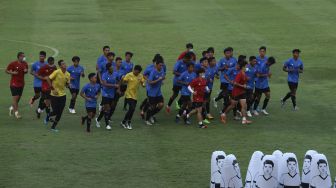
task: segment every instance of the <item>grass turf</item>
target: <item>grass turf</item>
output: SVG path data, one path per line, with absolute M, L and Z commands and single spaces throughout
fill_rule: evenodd
M 227 46 L 233 46 L 236 54 L 256 55 L 258 46 L 264 45 L 268 46 L 268 54 L 276 57 L 278 62 L 272 69 L 273 76 L 271 82 L 272 98 L 269 105 L 270 117 L 253 118 L 254 124 L 245 128 L 231 120 L 227 126 L 220 125 L 218 120 L 213 121 L 207 130 L 199 130 L 195 125 L 188 127 L 174 124 L 174 115 L 167 116 L 163 111 L 158 116 L 159 122 L 158 126 L 146 127 L 140 120 L 136 111 L 133 124 L 135 130 L 129 131 L 121 129 L 118 124 L 125 113 L 121 109 L 122 99 L 114 116 L 111 133 L 94 127 L 91 135 L 84 134 L 84 128 L 80 126 L 80 115 L 84 114 L 83 100 L 79 98 L 77 104 L 77 115 L 71 115 L 65 110 L 59 126 L 60 131 L 57 135 L 50 133 L 40 120 L 34 119 L 34 112 L 28 105 L 28 101 L 32 94 L 32 76 L 26 75 L 26 86 L 20 106 L 23 117 L 22 121 L 7 117 L 7 109 L 10 104 L 10 92 L 7 88 L 9 77 L 1 72 L 0 83 L 2 87 L 0 102 L 0 152 L 0 187 L 132 187 L 208 187 L 210 178 L 210 156 L 212 151 L 219 150 L 235 154 L 240 162 L 243 179 L 252 152 L 258 149 L 268 154 L 277 149 L 296 153 L 302 167 L 303 154 L 309 149 L 315 149 L 327 155 L 333 178 L 336 172 L 335 127 L 333 112 L 336 108 L 334 101 L 336 70 L 333 66 L 336 36 L 335 15 L 336 5 L 334 1 L 327 0 L 315 1 L 237 0 L 183 1 L 142 0 L 116 1 L 100 0 L 71 1 L 63 0 L 56 1 L 26 0 L 0 1 L 0 64 L 3 69 L 9 61 L 14 59 L 19 49 L 25 52 L 30 63 L 36 60 L 39 50 L 46 50 L 50 56 L 54 51 L 35 45 L 11 40 L 27 41 L 51 46 L 58 49 L 60 53 L 57 59 L 66 59 L 69 65 L 72 55 L 79 55 L 87 73 L 94 71 L 96 59 L 100 55 L 102 46 L 108 44 L 121 57 L 126 49 L 135 52 L 134 61 L 144 66 L 150 62 L 154 54 L 159 52 L 164 56 L 169 70 L 163 89 L 166 102 L 171 93 L 171 70 L 177 56 L 184 48 L 185 43 L 192 41 L 199 56 L 201 51 L 210 46 L 216 47 L 216 58 L 222 57 L 222 49 Z M 305 64 L 305 72 L 302 76 L 298 92 L 298 104 L 301 110 L 292 113 L 289 102 L 285 109 L 280 109 L 279 100 L 287 91 L 286 74 L 281 71 L 282 62 L 291 56 L 290 50 L 297 47 L 303 51 L 302 58 Z M 145 90 L 141 89 L 139 102 L 144 98 Z M 82 86 L 86 79 L 81 79 Z M 212 113 L 218 115 L 213 108 Z M 218 87 L 217 80 L 215 92 Z

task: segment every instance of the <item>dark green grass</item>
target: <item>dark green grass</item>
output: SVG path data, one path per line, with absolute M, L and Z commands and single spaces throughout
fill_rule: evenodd
M 80 124 L 80 115 L 84 114 L 83 99 L 78 99 L 76 115 L 71 115 L 65 110 L 62 120 L 59 125 L 60 133 L 53 134 L 43 125 L 41 120 L 34 119 L 34 113 L 27 103 L 33 92 L 31 75 L 26 76 L 27 83 L 20 106 L 23 117 L 21 121 L 7 116 L 10 103 L 10 93 L 8 87 L 9 76 L 1 72 L 0 83 L 2 87 L 0 101 L 0 187 L 173 187 L 208 187 L 210 172 L 210 156 L 213 150 L 223 150 L 227 153 L 234 153 L 240 162 L 243 179 L 251 155 L 256 149 L 270 154 L 276 149 L 296 153 L 302 167 L 302 159 L 306 150 L 314 148 L 328 157 L 333 178 L 336 174 L 336 162 L 335 137 L 336 129 L 334 112 L 336 108 L 334 97 L 336 92 L 334 59 L 336 47 L 335 1 L 289 1 L 262 0 L 254 1 L 242 0 L 180 1 L 140 0 L 120 1 L 97 0 L 51 1 L 34 0 L 22 1 L 0 1 L 0 67 L 4 68 L 8 62 L 15 58 L 17 51 L 21 50 L 25 52 L 30 62 L 36 60 L 38 52 L 43 49 L 52 54 L 51 50 L 28 44 L 8 41 L 3 39 L 27 41 L 48 45 L 59 49 L 60 53 L 57 59 L 64 58 L 70 65 L 70 60 L 73 55 L 79 55 L 87 73 L 94 71 L 95 63 L 103 45 L 109 44 L 118 55 L 123 56 L 124 51 L 129 50 L 135 52 L 134 61 L 144 66 L 150 62 L 154 54 L 159 52 L 164 56 L 169 70 L 163 89 L 166 102 L 171 92 L 171 70 L 177 56 L 184 48 L 185 43 L 192 41 L 199 56 L 201 51 L 210 46 L 216 47 L 216 58 L 222 57 L 222 49 L 227 46 L 233 46 L 236 54 L 256 55 L 258 46 L 264 45 L 268 46 L 268 54 L 276 57 L 278 62 L 272 69 L 273 76 L 271 82 L 272 98 L 269 105 L 270 116 L 253 118 L 255 124 L 243 128 L 238 122 L 230 121 L 226 127 L 214 120 L 207 130 L 199 130 L 195 125 L 188 127 L 174 124 L 174 113 L 169 116 L 162 112 L 158 115 L 159 122 L 157 126 L 147 127 L 140 121 L 137 110 L 133 121 L 134 130 L 128 131 L 121 129 L 118 124 L 122 120 L 124 113 L 121 109 L 122 100 L 114 117 L 111 132 L 95 128 L 90 136 L 86 134 Z M 292 48 L 300 48 L 305 66 L 298 92 L 299 112 L 292 112 L 289 101 L 285 109 L 280 109 L 279 100 L 287 91 L 286 74 L 281 71 L 281 63 L 290 57 Z M 145 90 L 141 88 L 139 102 L 144 98 Z M 213 108 L 213 114 L 218 115 Z

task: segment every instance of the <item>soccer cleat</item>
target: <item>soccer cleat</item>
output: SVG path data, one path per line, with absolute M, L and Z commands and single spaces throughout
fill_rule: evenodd
M 99 105 L 99 113 L 102 109 L 102 105 Z
M 285 102 L 282 98 L 280 101 L 281 105 L 281 109 L 282 108 L 285 106 Z
M 254 110 L 253 113 L 253 115 L 258 116 L 259 116 L 259 114 L 257 110 Z
M 226 124 L 227 118 L 225 114 L 226 113 L 222 113 L 220 116 L 221 122 L 224 124 Z
M 76 113 L 75 109 L 72 109 L 72 114 L 76 114 Z
M 81 120 L 81 125 L 84 125 L 85 121 L 85 119 L 82 115 Z
M 169 114 L 171 111 L 170 105 L 169 107 L 167 104 L 166 108 L 166 112 Z
M 235 116 L 234 119 L 236 121 L 238 121 L 242 119 L 238 116 Z
M 149 121 L 145 121 L 145 124 L 149 126 L 150 126 L 154 125 Z
M 207 119 L 211 119 L 210 120 L 214 119 L 214 118 L 211 114 L 207 114 Z
M 176 105 L 176 109 L 179 110 L 180 110 L 180 104 L 179 106 L 178 101 L 175 101 Z
M 264 109 L 262 109 L 261 112 L 265 115 L 269 115 L 269 113 Z
M 100 128 L 100 124 L 98 120 L 98 118 L 95 118 L 96 123 L 96 127 L 99 128 Z
M 185 122 L 186 125 L 190 125 L 191 123 L 192 122 L 188 119 L 186 119 Z
M 40 119 L 40 115 L 41 115 L 39 111 L 40 110 L 35 110 L 36 114 L 38 119 Z
M 206 129 L 204 128 L 208 128 L 208 126 L 203 124 L 198 126 L 200 127 L 198 128 Z
M 132 130 L 132 127 L 130 123 L 127 125 L 127 129 L 129 130 Z
M 251 111 L 247 111 L 247 115 L 248 117 L 252 117 L 252 115 Z
M 16 118 L 19 119 L 23 118 L 22 117 L 17 110 L 15 113 L 14 113 Z
M 157 124 L 157 120 L 155 116 L 152 117 L 155 124 L 156 122 Z
M 242 120 L 242 124 L 244 125 L 247 124 L 251 124 L 253 122 L 251 121 L 250 121 L 246 119 L 244 120 Z
M 175 122 L 178 123 L 179 123 L 180 119 L 180 117 L 178 116 L 175 117 Z
M 150 123 L 153 124 L 155 123 L 155 121 L 154 117 L 150 117 Z
M 33 101 L 34 97 L 31 97 L 29 101 L 30 106 L 33 107 L 34 101 L 34 99 Z
M 69 108 L 69 113 L 74 114 L 76 113 L 74 109 Z
M 59 132 L 59 130 L 55 128 L 52 128 L 50 129 L 51 131 L 52 132 L 56 133 Z
M 203 123 L 210 124 L 211 123 L 208 119 L 204 119 L 203 122 Z
M 127 124 L 123 122 L 121 122 L 120 125 L 122 127 L 125 129 L 127 129 Z
M 14 111 L 13 106 L 10 106 L 9 109 L 9 116 L 12 116 L 13 114 L 13 109 Z
M 47 125 L 49 121 L 49 117 L 48 114 L 44 120 L 44 124 Z
M 295 111 L 298 111 L 299 109 L 300 108 L 296 106 L 292 109 Z
M 214 108 L 218 108 L 218 104 L 217 103 L 216 98 L 213 98 L 213 104 Z
M 111 130 L 111 126 L 109 125 L 107 125 L 106 128 L 107 130 Z

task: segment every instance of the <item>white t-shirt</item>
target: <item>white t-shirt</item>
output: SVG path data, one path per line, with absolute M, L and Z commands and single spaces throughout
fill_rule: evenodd
M 313 188 L 331 188 L 332 184 L 331 183 L 331 179 L 329 175 L 328 175 L 324 178 L 319 175 L 315 176 L 314 176 L 311 181 L 310 186 Z
M 265 178 L 264 175 L 259 175 L 257 179 L 256 180 L 256 185 L 254 185 L 258 188 L 277 188 L 278 186 L 278 182 L 276 178 L 272 176 L 268 178 Z
M 301 183 L 299 175 L 296 172 L 296 174 L 292 176 L 291 174 L 287 173 L 283 174 L 282 174 L 280 178 L 280 182 L 279 182 L 281 186 L 284 186 L 285 188 L 289 186 L 292 187 L 297 187 L 299 188 Z
M 211 187 L 214 188 L 224 188 L 225 186 L 224 181 L 222 177 L 222 175 L 220 171 L 216 171 L 212 173 L 211 180 Z

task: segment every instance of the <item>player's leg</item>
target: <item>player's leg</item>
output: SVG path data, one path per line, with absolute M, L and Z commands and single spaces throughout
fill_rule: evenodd
M 126 121 L 127 127 L 128 130 L 132 130 L 132 126 L 131 124 L 132 118 L 136 108 L 137 101 L 133 99 L 129 99 L 127 103 L 129 107 L 127 113 L 126 112 L 127 118 L 127 123 Z
M 77 113 L 75 111 L 75 107 L 76 101 L 79 91 L 78 89 L 70 89 L 71 94 L 71 98 L 69 106 L 69 112 L 73 114 Z
M 291 89 L 292 85 L 291 82 L 288 82 L 288 86 L 290 91 L 284 96 L 286 97 L 284 97 L 280 100 L 281 106 L 282 107 L 284 107 L 285 104 L 288 99 L 291 98 Z
M 262 113 L 265 115 L 269 115 L 269 114 L 266 110 L 266 108 L 270 99 L 270 90 L 267 88 L 264 92 L 265 97 L 262 108 Z
M 61 118 L 66 102 L 66 96 L 63 96 L 59 97 L 55 97 L 55 102 L 58 104 L 53 105 L 53 110 L 55 105 L 56 106 L 55 117 L 55 118 L 51 127 L 52 132 L 53 131 L 56 131 L 57 133 L 57 131 L 56 127 Z
M 251 89 L 247 89 L 246 92 L 246 113 L 248 117 L 252 117 L 251 108 L 251 107 L 253 103 L 253 90 Z
M 37 99 L 39 99 L 41 95 L 41 87 L 34 87 L 34 96 L 30 98 L 30 99 L 29 103 L 32 107 L 34 103 Z
M 296 93 L 298 85 L 298 83 L 292 83 L 290 89 L 291 100 L 293 105 L 293 109 L 296 110 L 298 110 L 296 103 Z
M 226 109 L 222 111 L 221 116 L 221 122 L 225 124 L 227 120 L 227 113 L 236 107 L 236 106 L 238 102 L 236 100 L 232 99 L 231 98 L 230 104 Z
M 252 123 L 251 121 L 247 120 L 247 103 L 246 99 L 243 98 L 239 100 L 240 106 L 241 106 L 242 120 L 242 124 L 248 124 Z
M 104 114 L 105 126 L 107 130 L 111 130 L 111 126 L 109 124 L 110 117 L 111 101 L 112 99 L 109 98 L 107 102 L 106 100 L 106 104 L 105 102 L 103 109 L 104 107 Z
M 205 98 L 206 100 L 205 109 L 207 116 L 207 118 L 211 120 L 212 119 L 213 119 L 215 118 L 211 115 L 210 110 L 210 106 L 211 98 L 212 90 L 211 90 L 204 96 L 206 96 Z
M 179 100 L 181 101 L 181 106 L 175 118 L 175 122 L 178 123 L 181 117 L 183 116 L 184 112 L 186 112 L 187 108 L 187 97 L 189 96 L 185 96 L 181 95 Z
M 203 124 L 203 105 L 200 104 L 200 105 L 201 106 L 196 108 L 197 113 L 197 117 L 199 128 L 207 128 L 207 126 Z
M 255 98 L 253 106 L 253 114 L 256 116 L 260 115 L 259 114 L 257 110 L 257 109 L 259 105 L 262 93 L 261 89 L 256 88 L 255 91 Z
M 181 87 L 179 86 L 174 85 L 172 89 L 173 93 L 169 100 L 167 105 L 166 108 L 167 113 L 170 113 L 171 107 L 171 106 L 173 102 L 177 97 L 180 91 Z

